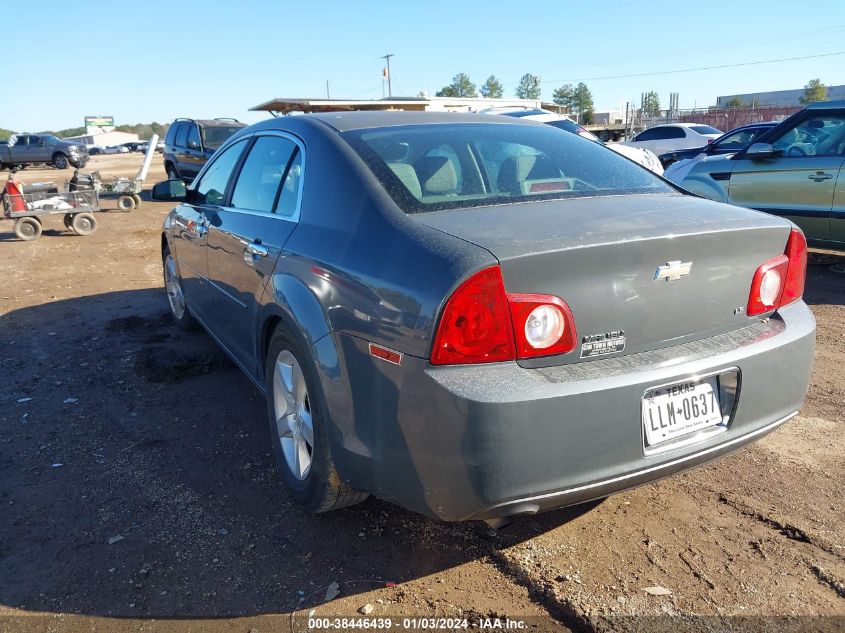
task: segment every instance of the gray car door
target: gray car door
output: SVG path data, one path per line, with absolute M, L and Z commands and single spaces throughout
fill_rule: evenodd
M 34 153 L 37 149 L 35 142 L 35 137 L 28 135 L 21 135 L 17 137 L 14 145 L 10 149 L 13 161 L 18 161 L 22 163 L 32 162 L 36 161 Z
M 188 189 L 186 202 L 177 207 L 173 219 L 173 246 L 185 297 L 191 311 L 205 324 L 210 320 L 213 292 L 208 281 L 207 250 L 207 240 L 211 218 L 215 217 L 215 211 L 224 200 L 233 172 L 246 145 L 246 140 L 230 145 L 226 151 L 219 154 L 192 186 Z
M 298 139 L 281 133 L 265 133 L 254 137 L 250 148 L 241 164 L 226 205 L 217 209 L 209 227 L 208 256 L 209 277 L 215 289 L 211 329 L 226 348 L 251 374 L 258 375 L 256 325 L 257 309 L 268 280 L 288 238 L 297 225 L 303 179 L 304 147 Z

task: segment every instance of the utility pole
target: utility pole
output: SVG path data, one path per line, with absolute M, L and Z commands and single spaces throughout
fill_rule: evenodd
M 386 60 L 386 68 L 388 88 L 388 96 L 392 98 L 392 91 L 390 69 L 390 58 L 395 55 L 391 54 L 385 54 L 387 55 L 380 57 Z

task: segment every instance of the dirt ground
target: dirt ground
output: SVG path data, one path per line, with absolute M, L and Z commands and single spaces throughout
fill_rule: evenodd
M 763 440 L 707 467 L 592 504 L 522 519 L 495 533 L 481 523 L 441 524 L 373 498 L 359 506 L 323 516 L 307 516 L 288 500 L 274 466 L 262 397 L 204 333 L 182 333 L 169 321 L 160 273 L 159 230 L 169 205 L 149 202 L 131 213 L 100 213 L 98 231 L 86 238 L 66 233 L 59 218 L 48 223 L 41 240 L 18 242 L 8 221 L 0 226 L 0 631 L 304 631 L 308 616 L 361 617 L 357 609 L 371 604 L 369 618 L 438 617 L 466 618 L 471 628 L 484 618 L 511 618 L 534 630 L 844 630 L 845 618 L 845 277 L 830 267 L 845 260 L 836 256 L 810 266 L 805 297 L 818 319 L 818 345 L 811 389 L 801 415 Z M 131 175 L 141 163 L 141 154 L 93 157 L 88 167 L 105 175 Z M 31 169 L 20 173 L 23 181 L 64 180 L 71 172 Z M 147 183 L 164 178 L 159 155 Z M 339 597 L 326 603 L 327 588 L 337 582 Z

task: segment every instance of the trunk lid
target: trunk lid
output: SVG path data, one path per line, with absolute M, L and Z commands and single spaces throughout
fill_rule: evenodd
M 507 292 L 552 294 L 565 300 L 573 312 L 579 341 L 574 351 L 557 357 L 520 361 L 524 366 L 545 366 L 629 354 L 689 342 L 747 326 L 757 320 L 744 314 L 754 273 L 764 261 L 783 253 L 790 231 L 790 224 L 773 216 L 684 195 L 664 194 L 596 197 L 452 210 L 410 216 L 427 225 L 487 249 L 499 260 Z M 613 338 L 609 353 L 594 353 L 607 346 L 588 344 Z M 624 349 L 619 349 L 619 337 L 624 335 Z M 655 278 L 659 267 L 664 278 Z

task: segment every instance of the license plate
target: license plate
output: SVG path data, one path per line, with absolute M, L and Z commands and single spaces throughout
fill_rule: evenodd
M 652 389 L 645 394 L 642 403 L 642 416 L 647 446 L 653 446 L 724 422 L 719 399 L 718 378 L 714 376 L 699 382 L 684 382 Z

